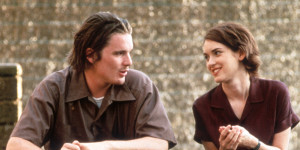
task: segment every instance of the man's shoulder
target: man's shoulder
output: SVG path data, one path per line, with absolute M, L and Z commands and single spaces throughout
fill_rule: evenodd
M 126 77 L 130 77 L 128 78 L 132 77 L 145 78 L 149 78 L 148 75 L 147 76 L 144 72 L 137 70 L 133 69 L 129 69 L 128 74 Z
M 125 84 L 130 85 L 128 86 L 142 87 L 146 85 L 151 84 L 152 82 L 148 75 L 147 76 L 144 72 L 132 69 L 131 68 L 128 72 L 128 73 L 125 80 Z
M 61 70 L 56 71 L 50 74 L 43 79 L 40 83 L 41 84 L 59 84 L 63 83 L 67 80 L 68 76 L 70 76 L 72 72 L 70 69 L 70 67 L 66 67 L 68 68 L 65 68 Z

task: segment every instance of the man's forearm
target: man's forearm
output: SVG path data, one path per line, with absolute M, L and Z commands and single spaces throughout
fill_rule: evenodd
M 91 143 L 81 143 L 80 145 L 81 149 L 90 149 L 94 150 L 99 149 L 114 150 L 137 150 L 137 149 L 142 150 L 167 150 L 168 148 L 168 142 L 165 140 L 160 139 L 151 137 L 145 137 L 137 139 L 124 141 L 119 140 L 113 141 L 107 141 Z
M 38 147 L 29 141 L 26 140 L 18 137 L 11 137 L 8 142 L 7 145 L 6 150 L 40 150 L 42 149 Z

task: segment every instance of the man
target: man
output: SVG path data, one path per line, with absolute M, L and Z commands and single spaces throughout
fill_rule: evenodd
M 35 89 L 20 119 L 12 133 L 9 141 L 7 145 L 7 150 L 20 149 L 24 150 L 27 149 L 33 150 L 38 149 L 43 146 L 47 149 L 52 150 L 60 149 L 65 150 L 116 149 L 166 149 L 171 148 L 176 145 L 176 141 L 164 108 L 160 100 L 158 91 L 149 78 L 143 73 L 129 68 L 132 63 L 130 53 L 133 48 L 132 36 L 131 35 L 132 30 L 130 25 L 127 21 L 107 12 L 100 12 L 90 16 L 83 24 L 79 31 L 76 34 L 74 40 L 74 47 L 68 58 L 69 58 L 70 67 L 54 73 L 45 78 Z

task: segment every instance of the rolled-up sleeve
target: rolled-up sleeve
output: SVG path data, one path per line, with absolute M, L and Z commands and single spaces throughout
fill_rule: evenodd
M 136 136 L 139 137 L 149 136 L 158 138 L 166 140 L 169 142 L 169 148 L 175 147 L 176 143 L 176 142 L 169 119 L 168 120 L 167 114 L 161 101 L 160 102 L 160 98 L 158 90 L 155 85 L 151 82 L 144 86 L 143 90 L 139 90 L 140 94 L 140 98 L 143 99 L 137 114 L 136 131 Z
M 290 127 L 292 128 L 296 126 L 299 122 L 299 118 L 298 117 L 293 111 L 290 100 L 290 96 L 288 90 L 288 88 L 282 83 L 281 82 L 278 86 L 278 92 L 277 99 L 278 99 L 276 116 L 275 133 L 281 132 L 282 131 Z
M 51 87 L 51 82 L 50 84 L 47 80 L 43 80 L 35 89 L 26 105 L 26 106 L 10 137 L 19 137 L 29 141 L 40 147 L 46 143 L 49 138 L 49 134 L 51 127 L 53 123 L 55 106 L 54 101 L 56 98 L 57 94 L 53 89 L 53 87 Z

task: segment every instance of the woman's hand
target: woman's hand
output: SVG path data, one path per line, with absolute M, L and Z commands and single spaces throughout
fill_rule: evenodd
M 239 145 L 242 132 L 240 129 L 241 128 L 232 128 L 232 126 L 230 125 L 225 126 L 221 126 L 219 129 L 220 135 L 219 139 L 220 147 L 219 149 L 222 150 L 236 150 Z
M 256 146 L 258 143 L 258 139 L 251 134 L 244 128 L 240 126 L 232 126 L 233 129 L 237 129 L 241 131 L 242 134 L 241 134 L 239 146 L 243 147 L 252 148 L 256 147 Z
M 220 138 L 221 136 L 223 131 L 226 130 L 230 130 L 227 132 L 234 131 L 239 131 L 240 133 L 238 140 L 238 146 L 242 147 L 253 148 L 258 144 L 258 139 L 251 134 L 244 128 L 240 126 L 232 126 L 228 125 L 227 127 L 221 126 L 219 129 L 220 134 L 221 132 Z M 221 141 L 220 144 L 221 146 Z

